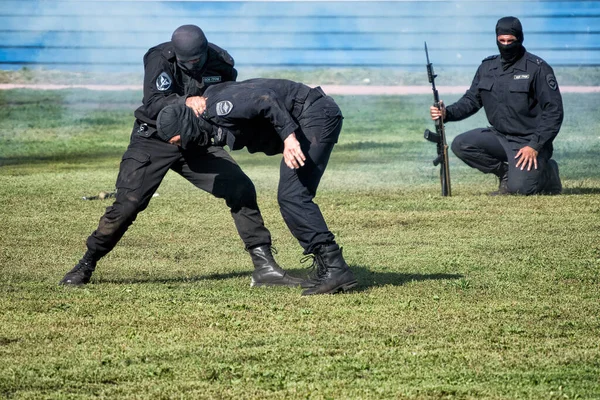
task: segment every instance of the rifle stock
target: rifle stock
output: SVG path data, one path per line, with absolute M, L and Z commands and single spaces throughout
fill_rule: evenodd
M 442 196 L 451 196 L 451 192 L 450 175 L 448 157 L 448 146 L 446 140 L 443 118 L 439 117 L 435 122 L 435 133 L 426 128 L 424 134 L 424 138 L 432 142 L 436 143 L 438 156 L 432 161 L 434 166 L 440 165 L 440 174 L 441 192 Z M 434 73 L 433 66 L 429 59 L 427 45 L 425 41 L 425 52 L 426 52 L 428 80 L 432 84 L 432 88 L 434 100 L 434 107 L 441 109 L 441 107 L 438 90 L 436 89 L 435 82 L 435 77 L 438 77 Z

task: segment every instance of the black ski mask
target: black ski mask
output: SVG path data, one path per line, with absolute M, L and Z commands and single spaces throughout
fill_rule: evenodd
M 175 30 L 172 36 L 171 42 L 174 48 L 178 66 L 183 70 L 183 72 L 197 80 L 200 80 L 208 55 L 208 42 L 202 30 L 198 27 L 194 25 L 183 25 Z
M 524 36 L 522 26 L 518 18 L 508 16 L 510 17 L 504 17 L 498 20 L 496 27 L 496 37 L 503 35 L 512 35 L 516 37 L 516 41 L 507 45 L 501 44 L 497 39 L 497 44 L 502 60 L 502 64 L 504 71 L 508 68 L 523 56 L 526 50 L 523 44 Z

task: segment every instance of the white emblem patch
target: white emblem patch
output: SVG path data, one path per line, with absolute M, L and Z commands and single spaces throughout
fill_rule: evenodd
M 233 107 L 233 104 L 229 101 L 221 101 L 216 104 L 216 109 L 217 115 L 222 116 L 226 115 L 230 113 Z
M 553 90 L 557 90 L 558 86 L 555 76 L 553 74 L 549 74 L 547 75 L 546 76 L 546 80 L 549 87 Z
M 168 90 L 171 86 L 172 82 L 170 76 L 165 72 L 163 72 L 157 77 L 156 82 L 156 86 L 159 91 L 164 91 Z

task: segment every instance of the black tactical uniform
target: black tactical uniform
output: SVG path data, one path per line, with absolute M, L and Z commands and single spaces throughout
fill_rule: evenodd
M 249 152 L 263 152 L 270 155 L 283 152 L 283 142 L 290 133 L 295 133 L 307 158 L 305 166 L 296 170 L 288 168 L 282 159 L 280 169 L 280 178 L 278 190 L 278 199 L 282 215 L 289 228 L 305 250 L 305 254 L 312 253 L 317 246 L 334 242 L 334 236 L 328 228 L 318 206 L 313 201 L 318 185 L 327 165 L 333 146 L 337 142 L 342 126 L 342 113 L 332 98 L 324 95 L 320 88 L 312 89 L 303 84 L 285 80 L 265 79 L 255 79 L 233 84 L 226 83 L 207 90 L 204 94 L 207 98 L 207 108 L 203 115 L 204 119 L 216 125 L 226 128 L 229 133 L 226 140 L 230 149 L 237 150 L 247 146 Z M 229 103 L 232 108 L 225 109 Z
M 313 254 L 320 269 L 312 281 L 304 284 L 308 288 L 305 294 L 329 293 L 350 288 L 356 285 L 356 280 L 344 260 L 332 233 L 328 228 L 318 205 L 313 202 L 319 184 L 329 160 L 330 155 L 341 131 L 343 116 L 337 104 L 318 87 L 313 89 L 303 84 L 283 79 L 254 79 L 241 82 L 229 82 L 208 87 L 204 95 L 207 99 L 206 110 L 202 115 L 203 119 L 222 128 L 225 135 L 222 144 L 227 144 L 232 151 L 246 147 L 250 153 L 261 152 L 270 155 L 281 153 L 284 147 L 283 141 L 294 132 L 306 158 L 305 165 L 297 169 L 291 169 L 281 160 L 278 193 L 278 201 L 282 215 L 288 227 L 304 249 L 304 254 Z M 190 143 L 189 135 L 198 140 L 196 129 L 189 121 L 197 118 L 185 108 L 170 107 L 165 109 L 159 118 L 159 130 L 165 139 L 180 134 L 184 148 Z M 169 126 L 170 133 L 164 133 L 163 121 L 168 119 L 170 124 L 179 119 L 182 123 Z
M 456 137 L 452 144 L 452 151 L 468 165 L 486 173 L 493 173 L 505 181 L 505 192 L 529 195 L 537 193 L 558 193 L 561 189 L 557 164 L 551 159 L 553 151 L 553 141 L 560 129 L 563 119 L 563 108 L 561 95 L 553 70 L 545 61 L 522 48 L 522 52 L 515 61 L 508 63 L 499 54 L 484 59 L 477 71 L 469 89 L 463 97 L 455 103 L 447 107 L 445 121 L 458 121 L 473 115 L 483 106 L 491 127 L 471 130 Z M 526 145 L 538 151 L 538 168 L 530 171 L 516 167 L 515 154 Z M 520 23 L 515 17 L 505 17 L 498 22 L 500 27 L 503 23 L 520 28 Z M 497 27 L 497 34 L 513 33 L 522 42 L 522 31 L 518 29 L 509 31 L 503 31 Z
M 149 49 L 144 58 L 145 75 L 143 105 L 135 111 L 136 119 L 128 148 L 122 158 L 116 185 L 117 190 L 116 199 L 101 218 L 98 227 L 87 239 L 87 253 L 77 266 L 64 277 L 61 284 L 84 284 L 88 282 L 97 260 L 112 250 L 139 213 L 145 209 L 168 171 L 173 170 L 201 189 L 225 200 L 230 210 L 239 234 L 257 267 L 264 267 L 258 281 L 253 275 L 253 284 L 268 284 L 274 282 L 264 282 L 264 273 L 285 276 L 271 257 L 271 236 L 265 226 L 257 204 L 255 188 L 252 182 L 223 148 L 216 146 L 201 147 L 191 146 L 185 150 L 161 140 L 156 133 L 156 119 L 160 111 L 167 105 L 178 104 L 185 108 L 186 97 L 201 95 L 210 84 L 235 80 L 237 75 L 233 60 L 227 52 L 212 44 L 206 43 L 207 47 L 202 54 L 203 68 L 192 72 L 185 70 L 185 64 L 176 58 L 176 49 L 173 40 Z M 201 43 L 206 40 L 198 27 L 188 25 L 179 28 L 174 33 L 191 31 Z M 276 284 L 300 284 L 300 278 L 288 283 L 286 278 Z

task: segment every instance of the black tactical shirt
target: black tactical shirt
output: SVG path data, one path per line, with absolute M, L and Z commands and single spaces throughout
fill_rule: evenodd
M 227 132 L 227 144 L 231 150 L 237 150 L 246 146 L 249 152 L 263 152 L 270 155 L 281 153 L 283 149 L 283 141 L 298 128 L 297 119 L 301 112 L 303 104 L 311 88 L 304 84 L 282 79 L 252 79 L 240 82 L 230 82 L 212 86 L 206 89 L 204 95 L 207 99 L 207 107 L 202 117 L 213 124 L 224 128 Z
M 553 70 L 545 61 L 527 51 L 523 57 L 505 71 L 502 68 L 501 59 L 498 55 L 485 58 L 477 71 L 470 88 L 461 99 L 447 107 L 446 121 L 458 121 L 473 115 L 483 106 L 489 123 L 501 134 L 517 136 L 530 136 L 529 146 L 538 151 L 545 145 L 550 145 L 560 130 L 563 119 L 563 106 L 560 91 Z
M 155 130 L 157 116 L 161 109 L 170 104 L 185 104 L 186 97 L 202 95 L 207 86 L 216 83 L 235 80 L 237 76 L 233 58 L 224 50 L 209 42 L 207 61 L 202 72 L 202 83 L 185 75 L 177 65 L 173 47 L 169 41 L 148 50 L 144 57 L 144 80 L 142 105 L 134 113 L 135 117 L 142 122 L 148 124 L 151 130 Z

